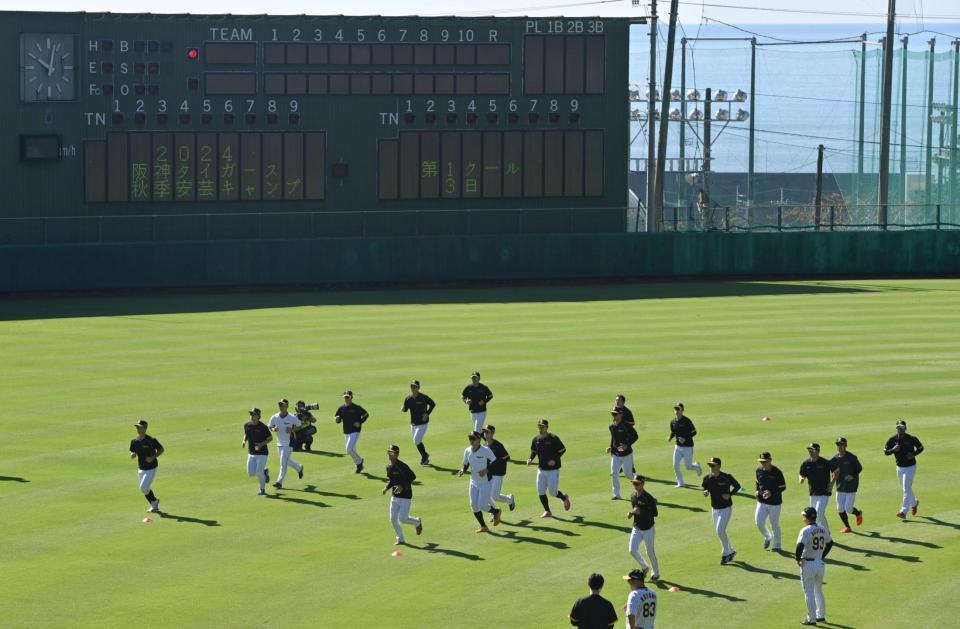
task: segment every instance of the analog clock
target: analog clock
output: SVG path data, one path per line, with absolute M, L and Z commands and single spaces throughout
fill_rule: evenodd
M 71 34 L 62 34 L 25 33 L 20 35 L 20 56 L 21 102 L 73 101 L 77 99 L 77 66 L 75 36 Z

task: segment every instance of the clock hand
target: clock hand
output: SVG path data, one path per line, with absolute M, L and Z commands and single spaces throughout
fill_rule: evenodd
M 48 76 L 52 76 L 54 72 L 54 61 L 56 53 L 60 46 L 59 42 L 52 48 L 50 56 L 49 64 L 47 67 Z
M 32 53 L 28 53 L 29 58 L 30 57 L 36 61 L 44 67 L 44 68 L 49 70 L 50 66 L 49 64 L 41 59 L 40 59 L 33 54 Z

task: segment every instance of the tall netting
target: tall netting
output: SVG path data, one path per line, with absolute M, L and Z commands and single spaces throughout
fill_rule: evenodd
M 858 38 L 799 44 L 773 38 L 761 39 L 752 47 L 749 36 L 718 40 L 689 33 L 685 47 L 678 36 L 673 81 L 674 97 L 667 112 L 657 111 L 657 123 L 669 125 L 664 192 L 664 229 L 869 229 L 881 227 L 878 200 L 884 51 L 876 33 L 864 43 Z M 960 56 L 953 38 L 940 37 L 931 50 L 929 35 L 911 37 L 906 48 L 898 35 L 894 50 L 887 228 L 960 228 L 960 155 L 956 120 Z M 631 37 L 631 89 L 635 99 L 631 104 L 631 170 L 635 171 L 634 182 L 643 182 L 647 170 L 647 89 L 650 36 L 639 26 Z M 726 100 L 711 103 L 710 170 L 705 169 L 705 91 L 726 91 Z M 662 86 L 665 46 L 662 35 L 659 42 L 657 86 Z M 817 205 L 818 145 L 823 145 L 823 173 Z M 642 205 L 647 200 L 641 184 L 635 189 Z M 809 30 L 796 39 L 811 40 L 818 32 Z M 755 88 L 751 90 L 751 63 L 755 63 Z M 753 124 L 753 170 L 749 167 Z M 742 102 L 731 98 L 741 89 Z

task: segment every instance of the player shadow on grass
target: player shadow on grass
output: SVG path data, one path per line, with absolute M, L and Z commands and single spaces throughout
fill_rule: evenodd
M 657 500 L 657 507 L 665 507 L 669 508 L 686 510 L 694 512 L 706 512 L 707 510 L 703 508 L 698 507 L 694 507 L 683 505 L 664 502 Z
M 300 491 L 327 497 L 337 497 L 352 500 L 358 500 L 363 499 L 359 496 L 354 494 L 344 494 L 319 490 L 315 485 L 310 484 L 304 487 L 304 489 L 294 489 L 291 491 Z
M 549 546 L 559 550 L 570 549 L 569 545 L 561 541 L 551 541 L 533 537 L 519 535 L 514 531 L 508 531 L 503 533 L 491 531 L 489 535 L 493 537 L 505 538 L 520 543 L 530 543 L 540 545 Z
M 266 498 L 288 502 L 321 508 L 329 508 L 331 505 L 318 501 L 313 501 L 295 497 L 276 494 L 267 494 Z
M 171 519 L 180 522 L 201 524 L 210 527 L 218 527 L 222 525 L 216 520 L 208 520 L 173 514 L 166 512 L 160 512 L 159 515 L 161 519 Z
M 317 455 L 327 457 L 344 457 L 347 455 L 343 453 L 332 452 L 320 450 L 303 450 L 301 451 L 297 451 L 298 454 L 304 454 Z
M 624 533 L 632 533 L 632 527 L 615 525 L 610 523 L 587 520 L 582 516 L 574 516 L 568 520 L 554 515 L 554 519 L 559 521 L 568 522 L 582 526 L 588 526 L 610 530 L 614 530 Z
M 654 582 L 657 588 L 662 590 L 666 590 L 674 586 L 678 587 L 681 593 L 686 593 L 703 596 L 710 598 L 720 598 L 732 602 L 747 602 L 747 600 L 742 598 L 718 592 L 690 587 L 679 583 L 663 580 L 659 580 Z
M 896 543 L 901 543 L 911 545 L 916 545 L 933 549 L 942 549 L 940 545 L 930 542 L 921 541 L 898 537 L 886 536 L 874 531 L 867 533 L 862 533 L 858 531 L 852 531 L 854 535 L 875 539 L 881 539 Z
M 795 574 L 758 567 L 744 561 L 736 560 L 728 564 L 749 572 L 765 574 L 769 575 L 775 579 L 781 579 L 800 580 L 800 576 Z
M 371 480 L 375 480 L 381 482 L 387 482 L 388 479 L 374 475 L 368 472 L 361 472 L 360 475 L 366 478 Z
M 485 559 L 481 556 L 476 554 L 471 554 L 455 550 L 443 548 L 435 543 L 428 543 L 423 546 L 417 546 L 406 542 L 405 546 L 411 549 L 421 550 L 432 553 L 444 554 L 449 556 L 467 559 L 473 561 L 482 561 Z
M 932 524 L 940 526 L 943 526 L 960 530 L 960 524 L 943 521 L 929 516 L 920 516 L 921 519 L 913 520 L 905 520 L 904 524 L 913 524 L 917 523 L 924 524 Z M 940 548 L 939 546 L 932 545 L 930 546 Z M 926 522 L 922 521 L 926 519 Z
M 509 522 L 503 519 L 502 524 L 520 527 L 539 532 L 553 533 L 566 536 L 580 536 L 577 533 L 554 527 L 536 525 L 530 520 L 525 519 L 515 522 Z
M 458 469 L 448 468 L 440 466 L 435 464 L 430 463 L 424 466 L 425 467 L 431 468 L 437 471 L 451 474 L 455 474 L 460 470 Z
M 825 564 L 834 565 L 851 568 L 855 571 L 870 571 L 870 569 L 860 564 L 846 562 L 836 559 L 832 556 L 831 556 L 823 560 Z
M 0 482 L 5 481 L 21 483 L 29 483 L 30 481 L 24 478 L 20 477 L 0 476 Z
M 835 541 L 833 546 L 851 552 L 860 553 L 864 555 L 868 558 L 873 557 L 877 557 L 893 559 L 897 559 L 908 562 L 914 563 L 921 562 L 920 558 L 916 556 L 902 555 L 867 549 L 860 548 L 843 544 Z

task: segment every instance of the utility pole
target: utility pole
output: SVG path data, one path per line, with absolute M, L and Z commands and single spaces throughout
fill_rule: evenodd
M 884 44 L 884 67 L 880 149 L 879 198 L 878 222 L 881 230 L 886 230 L 889 189 L 890 140 L 891 128 L 893 55 L 894 36 L 896 9 L 896 0 L 889 0 L 887 22 L 887 32 Z
M 900 193 L 899 198 L 904 207 L 906 213 L 907 197 L 906 177 L 907 143 L 907 108 L 908 92 L 907 88 L 908 50 L 908 44 L 909 38 L 905 35 L 902 39 L 901 64 L 901 110 L 900 133 Z
M 749 227 L 754 199 L 755 148 L 755 131 L 756 109 L 755 103 L 756 83 L 756 61 L 757 41 L 756 37 L 751 37 L 751 63 L 750 96 L 749 139 L 747 190 L 748 224 Z
M 706 228 L 712 227 L 711 221 L 710 178 L 711 156 L 711 141 L 712 93 L 711 88 L 706 88 L 705 93 L 706 97 L 704 103 L 703 172 L 704 211 L 704 219 Z
M 664 175 L 666 155 L 668 143 L 670 92 L 672 88 L 672 79 L 678 8 L 678 0 L 671 0 L 670 7 L 668 36 L 665 63 L 665 71 L 662 91 L 661 108 L 662 117 L 659 134 L 655 183 L 653 231 L 659 231 L 662 221 L 664 201 Z
M 652 214 L 655 203 L 656 155 L 655 151 L 656 131 L 656 76 L 657 66 L 656 62 L 657 46 L 657 0 L 651 0 L 650 33 L 650 62 L 648 86 L 648 110 L 647 114 L 648 130 L 647 181 L 646 199 L 647 211 L 647 232 L 658 231 L 660 226 L 654 224 Z
M 679 155 L 681 167 L 680 170 L 686 172 L 685 150 L 687 118 L 686 99 L 686 57 L 687 37 L 682 37 L 681 42 L 681 118 Z
M 929 39 L 926 113 L 925 146 L 925 190 L 924 198 L 927 209 L 931 208 L 933 191 L 932 161 L 933 151 L 933 107 L 934 73 L 936 38 Z M 904 216 L 904 223 L 908 222 Z
M 858 154 L 858 163 L 856 185 L 855 189 L 856 203 L 859 206 L 862 202 L 862 182 L 864 170 L 865 115 L 866 65 L 866 51 L 867 35 L 865 32 L 861 37 L 860 78 L 859 109 L 859 131 Z
M 815 211 L 815 230 L 819 231 L 820 227 L 822 212 L 822 190 L 823 170 L 824 152 L 825 148 L 823 144 L 818 145 L 817 175 L 816 184 Z

